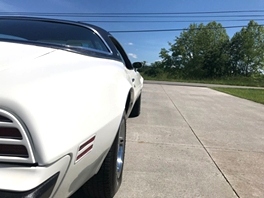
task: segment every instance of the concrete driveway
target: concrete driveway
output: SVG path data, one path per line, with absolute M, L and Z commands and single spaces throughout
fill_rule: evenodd
M 115 198 L 148 198 L 153 197 L 158 198 L 199 197 L 218 198 L 245 197 L 264 197 L 264 105 L 259 104 L 218 92 L 207 88 L 197 87 L 145 84 L 142 99 L 142 113 L 140 117 L 127 120 L 127 145 L 125 167 L 122 185 Z

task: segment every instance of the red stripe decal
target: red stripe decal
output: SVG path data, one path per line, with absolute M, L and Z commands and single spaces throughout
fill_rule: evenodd
M 90 147 L 89 147 L 77 156 L 76 162 L 78 160 L 91 150 L 92 150 L 93 146 L 92 144 Z
M 80 146 L 79 151 L 80 151 L 86 146 L 95 140 L 95 136 L 94 136 L 88 140 Z

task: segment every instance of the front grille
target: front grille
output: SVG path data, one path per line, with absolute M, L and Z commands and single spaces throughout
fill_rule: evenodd
M 18 119 L 12 114 L 4 110 L 0 109 L 0 162 L 23 163 L 28 163 L 32 164 L 36 162 L 33 153 L 30 140 L 28 134 L 28 132 L 19 119 Z

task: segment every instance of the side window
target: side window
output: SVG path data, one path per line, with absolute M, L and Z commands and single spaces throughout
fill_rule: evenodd
M 97 50 L 103 52 L 110 52 L 108 48 L 100 37 L 93 31 L 85 27 L 73 24 L 64 23 L 60 22 L 44 21 L 38 20 L 31 20 L 7 19 L 5 20 L 0 20 L 0 39 L 7 39 L 29 41 L 43 43 L 61 45 L 68 47 L 74 47 L 92 49 Z
M 78 32 L 76 26 L 75 28 L 75 34 L 69 34 L 68 38 L 64 40 L 66 40 L 66 45 L 73 47 L 79 47 L 93 49 L 104 52 L 109 52 L 108 48 L 106 46 L 99 36 L 91 30 L 84 28 L 78 28 L 79 31 Z
M 126 65 L 126 63 L 124 59 L 118 49 L 116 48 L 118 55 L 121 59 L 124 65 Z
M 101 51 L 108 52 L 109 52 L 108 48 L 107 48 L 101 39 L 94 33 L 92 33 L 91 40 L 90 42 L 92 42 L 94 47 L 94 49 Z
M 114 37 L 110 36 L 110 38 L 114 45 L 118 53 L 118 55 L 124 64 L 128 69 L 133 69 L 133 67 L 127 55 L 122 47 L 119 43 Z

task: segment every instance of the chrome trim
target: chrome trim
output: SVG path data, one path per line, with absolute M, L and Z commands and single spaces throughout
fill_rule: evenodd
M 108 49 L 109 50 L 109 54 L 113 54 L 112 50 L 111 49 L 107 43 L 99 33 L 98 31 L 93 28 L 89 26 L 83 26 L 87 28 L 88 28 L 96 34 L 102 41 Z
M 126 121 L 122 120 L 118 133 L 118 144 L 117 153 L 117 157 L 116 172 L 117 178 L 120 178 L 121 175 L 123 170 L 124 157 L 125 153 L 125 137 L 126 129 L 125 122 Z
M 20 131 L 22 138 L 22 140 L 12 139 L 4 138 L 0 138 L 0 144 L 17 145 L 22 145 L 26 147 L 28 154 L 29 157 L 27 158 L 20 157 L 6 156 L 0 156 L 0 162 L 22 163 L 28 163 L 32 164 L 36 163 L 36 162 L 31 144 L 28 133 L 27 129 L 23 126 L 21 122 L 12 114 L 5 110 L 1 109 L 0 110 L 0 115 L 5 117 L 11 120 L 13 122 L 0 122 L 0 127 L 11 127 L 16 128 Z

